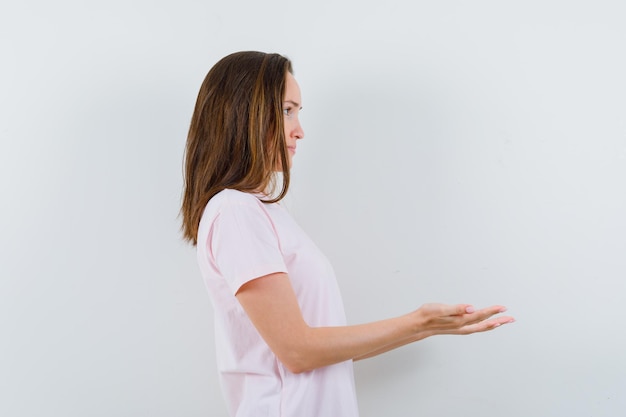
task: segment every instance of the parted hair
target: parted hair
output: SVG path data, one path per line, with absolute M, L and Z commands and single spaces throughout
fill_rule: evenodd
M 287 72 L 293 72 L 290 60 L 278 54 L 269 54 L 253 51 L 232 53 L 221 59 L 210 69 L 201 86 L 191 121 L 186 145 L 184 163 L 184 187 L 181 210 L 183 237 L 196 246 L 199 223 L 205 207 L 214 195 L 227 188 L 246 192 L 267 193 L 266 203 L 278 202 L 286 195 L 290 180 L 287 148 L 284 135 L 283 102 Z M 281 190 L 277 193 L 275 189 L 277 169 L 282 171 Z

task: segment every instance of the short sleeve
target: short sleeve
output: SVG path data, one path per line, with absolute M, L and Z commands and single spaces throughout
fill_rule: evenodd
M 243 284 L 257 278 L 274 273 L 287 271 L 274 225 L 260 202 L 256 201 L 233 201 L 223 204 L 213 224 L 209 244 L 209 250 L 218 270 L 234 295 Z

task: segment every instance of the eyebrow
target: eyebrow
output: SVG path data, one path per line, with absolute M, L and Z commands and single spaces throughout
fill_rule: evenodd
M 298 108 L 302 109 L 302 106 L 301 108 L 300 103 L 298 103 L 292 100 L 286 100 L 282 103 L 289 103 L 293 105 L 294 107 L 298 107 Z

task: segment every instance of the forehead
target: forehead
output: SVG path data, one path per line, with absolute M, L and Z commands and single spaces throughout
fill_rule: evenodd
M 293 75 L 287 71 L 285 89 L 285 100 L 295 101 L 299 103 L 301 102 L 301 94 L 299 86 Z

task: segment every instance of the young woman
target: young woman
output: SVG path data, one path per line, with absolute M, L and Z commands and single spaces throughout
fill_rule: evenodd
M 489 330 L 514 320 L 509 316 L 492 317 L 506 310 L 498 305 L 476 311 L 471 305 L 427 304 L 403 316 L 360 325 L 347 326 L 340 294 L 332 268 L 324 256 L 279 203 L 288 191 L 291 166 L 298 142 L 305 136 L 298 119 L 302 101 L 299 87 L 293 76 L 290 61 L 281 55 L 256 52 L 238 52 L 225 57 L 210 70 L 201 87 L 190 126 L 185 157 L 185 186 L 182 207 L 184 237 L 197 246 L 198 262 L 215 310 L 215 331 L 218 368 L 228 410 L 232 416 L 333 417 L 356 417 L 358 413 L 354 385 L 352 363 L 434 335 L 445 334 L 467 334 Z

